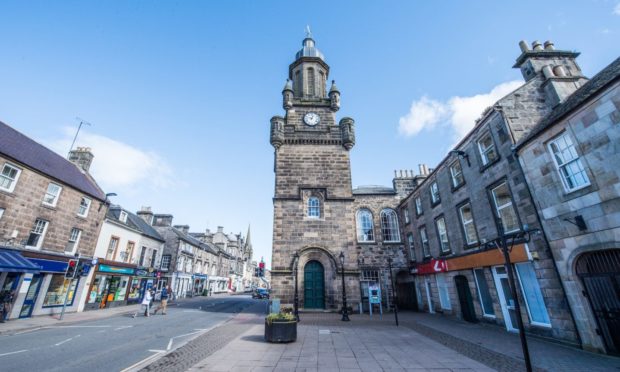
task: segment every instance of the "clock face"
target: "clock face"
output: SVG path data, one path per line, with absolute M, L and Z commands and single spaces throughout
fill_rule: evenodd
M 320 122 L 320 118 L 319 115 L 313 112 L 306 113 L 303 119 L 306 125 L 314 126 L 316 125 Z

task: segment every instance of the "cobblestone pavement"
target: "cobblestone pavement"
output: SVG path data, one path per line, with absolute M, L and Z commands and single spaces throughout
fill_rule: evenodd
M 395 328 L 381 322 L 354 321 L 347 323 L 340 322 L 338 314 L 303 314 L 303 320 L 298 326 L 298 338 L 296 342 L 287 344 L 270 344 L 263 341 L 264 324 L 254 324 L 223 348 L 215 352 L 189 370 L 193 372 L 206 371 L 387 371 L 493 371 L 487 367 L 405 327 Z

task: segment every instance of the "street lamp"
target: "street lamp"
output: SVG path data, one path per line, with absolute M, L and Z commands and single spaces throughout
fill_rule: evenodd
M 510 255 L 516 240 L 520 240 L 526 243 L 530 241 L 531 235 L 541 232 L 537 229 L 529 230 L 526 224 L 522 230 L 515 232 L 506 234 L 503 227 L 502 221 L 498 219 L 497 221 L 499 237 L 485 244 L 488 246 L 497 248 L 503 253 L 505 267 L 507 271 L 512 296 L 515 303 L 515 309 L 523 355 L 527 372 L 531 372 L 532 368 L 525 332 L 520 306 L 518 298 L 513 268 L 510 259 Z
M 295 252 L 294 257 L 293 265 L 294 283 L 295 288 L 294 289 L 294 314 L 297 322 L 299 322 L 300 321 L 298 308 L 299 304 L 298 291 L 298 266 L 299 256 L 297 252 Z
M 395 290 L 393 278 L 392 273 L 392 259 L 393 258 L 389 257 L 387 259 L 388 263 L 390 279 L 390 283 L 392 288 L 392 303 L 394 307 L 394 311 L 395 319 L 396 326 L 399 326 L 398 315 L 398 311 L 396 301 L 396 295 L 395 297 L 396 290 Z
M 345 277 L 344 270 L 345 272 L 344 263 L 344 252 L 341 251 L 339 258 L 340 258 L 342 274 L 342 282 L 343 302 L 342 317 L 341 321 L 350 321 L 348 313 L 346 295 L 345 281 Z

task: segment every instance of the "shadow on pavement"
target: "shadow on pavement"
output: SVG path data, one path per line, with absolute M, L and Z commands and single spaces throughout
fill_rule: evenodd
M 264 343 L 266 342 L 263 335 L 249 335 L 241 337 L 242 340 L 247 341 Z

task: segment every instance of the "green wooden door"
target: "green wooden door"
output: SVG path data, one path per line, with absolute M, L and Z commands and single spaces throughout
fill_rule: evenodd
M 317 261 L 311 261 L 306 264 L 304 271 L 304 308 L 315 308 L 324 309 L 324 269 L 321 263 Z

